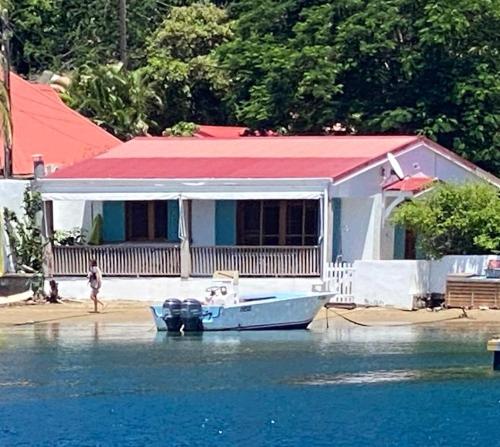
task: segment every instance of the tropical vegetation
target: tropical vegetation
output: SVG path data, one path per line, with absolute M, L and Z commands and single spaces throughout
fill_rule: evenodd
M 485 254 L 493 252 L 500 252 L 500 196 L 497 188 L 484 183 L 469 183 L 460 185 L 444 184 L 437 186 L 422 197 L 406 202 L 397 208 L 392 218 L 393 223 L 403 225 L 408 229 L 413 230 L 418 236 L 417 240 L 423 252 L 429 257 L 436 258 L 446 255 Z
M 7 208 L 3 208 L 3 215 L 4 223 L 13 263 L 16 271 L 32 273 L 35 275 L 32 285 L 33 291 L 36 292 L 43 288 L 43 256 L 44 248 L 48 242 L 42 236 L 41 228 L 42 212 L 42 204 L 41 193 L 32 190 L 28 185 L 24 193 L 23 202 L 23 212 L 20 217 L 14 212 Z
M 70 0 L 15 0 L 10 10 L 13 63 L 19 73 L 32 77 L 47 69 L 70 74 L 74 81 L 67 95 L 71 105 L 123 139 L 147 132 L 158 135 L 180 122 L 245 125 L 255 129 L 283 129 L 290 134 L 330 133 L 336 127 L 348 133 L 423 134 L 496 174 L 500 171 L 500 0 L 347 0 L 342 2 L 319 0 L 244 0 L 210 1 L 166 0 L 127 0 L 127 29 L 128 59 L 127 70 L 116 66 L 119 56 L 119 29 L 117 3 L 104 0 L 77 2 Z

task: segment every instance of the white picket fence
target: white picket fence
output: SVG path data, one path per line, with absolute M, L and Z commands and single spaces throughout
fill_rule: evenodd
M 352 291 L 353 289 L 353 278 L 354 268 L 352 263 L 344 262 L 336 262 L 327 264 L 327 279 L 322 286 L 324 291 L 334 292 L 336 295 L 329 301 L 332 303 L 353 303 L 354 299 Z

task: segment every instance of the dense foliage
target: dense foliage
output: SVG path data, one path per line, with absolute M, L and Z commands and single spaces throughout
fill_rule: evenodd
M 220 52 L 234 82 L 228 98 L 239 119 L 253 127 L 284 125 L 296 132 L 318 132 L 336 122 L 362 133 L 423 133 L 446 146 L 496 172 L 500 171 L 500 56 L 498 43 L 500 36 L 500 0 L 460 0 L 456 1 L 414 0 L 349 0 L 342 2 L 283 0 L 240 0 L 231 8 L 237 17 L 236 38 Z
M 41 221 L 42 202 L 40 193 L 32 191 L 28 186 L 24 193 L 23 216 L 19 217 L 12 211 L 6 208 L 3 209 L 3 216 L 10 249 L 12 253 L 13 260 L 16 270 L 21 271 L 26 271 L 41 274 L 43 265 L 43 253 L 44 243 L 41 232 Z
M 157 109 L 153 116 L 158 125 L 157 132 L 180 121 L 191 121 L 207 124 L 226 122 L 227 114 L 222 99 L 229 85 L 226 72 L 221 70 L 212 51 L 232 38 L 231 25 L 224 10 L 214 5 L 196 3 L 190 6 L 173 8 L 148 41 L 147 52 L 147 69 L 154 81 L 155 89 L 162 99 L 164 107 Z
M 134 71 L 125 71 L 121 63 L 107 65 L 99 65 L 95 67 L 85 66 L 79 69 L 76 73 L 69 91 L 65 94 L 65 98 L 69 105 L 83 114 L 91 117 L 97 123 L 120 138 L 127 139 L 136 135 L 143 135 L 147 133 L 150 125 L 155 124 L 149 117 L 148 111 L 161 105 L 161 100 L 155 93 L 150 84 L 150 80 L 144 69 L 138 69 Z
M 500 197 L 497 188 L 485 184 L 472 183 L 461 185 L 440 185 L 421 198 L 406 202 L 395 211 L 393 218 L 394 223 L 403 225 L 418 234 L 418 240 L 424 253 L 433 258 L 449 255 L 480 254 L 500 251 Z
M 10 19 L 14 33 L 12 41 L 12 51 L 13 63 L 21 74 L 37 73 L 45 69 L 61 70 L 78 68 L 83 65 L 107 64 L 117 60 L 119 52 L 119 39 L 118 4 L 117 0 L 88 0 L 84 1 L 64 0 L 14 0 L 12 4 Z M 174 0 L 128 0 L 127 5 L 129 59 L 133 67 L 140 66 L 144 61 L 144 43 L 153 29 L 161 22 L 169 7 L 183 2 Z
M 357 133 L 422 133 L 493 172 L 500 174 L 500 0 L 348 0 L 341 2 L 321 0 L 246 0 L 199 2 L 176 0 L 127 0 L 128 26 L 129 70 L 140 72 L 161 102 L 140 111 L 140 120 L 149 125 L 149 131 L 157 134 L 181 121 L 217 124 L 237 123 L 256 129 L 284 128 L 289 134 L 326 133 L 336 126 Z M 18 72 L 35 75 L 45 69 L 76 70 L 76 82 L 88 75 L 97 76 L 118 58 L 118 17 L 116 1 L 100 0 L 77 2 L 70 0 L 15 0 L 10 18 L 14 30 L 13 61 Z M 108 104 L 89 108 L 80 105 L 95 90 L 82 87 L 71 103 L 99 122 L 103 122 L 119 136 L 136 135 L 142 124 L 126 130 L 122 127 L 126 120 L 110 121 L 115 106 L 134 103 L 123 90 L 118 101 L 112 102 L 105 96 L 88 99 L 95 102 L 103 100 Z M 98 114 L 95 110 L 107 110 L 106 114 Z

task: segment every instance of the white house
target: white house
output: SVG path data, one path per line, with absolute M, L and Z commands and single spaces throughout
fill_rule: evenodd
M 105 275 L 119 277 L 153 276 L 162 277 L 210 277 L 215 270 L 239 270 L 242 277 L 252 277 L 253 284 L 278 283 L 277 277 L 288 288 L 315 282 L 326 275 L 328 264 L 340 257 L 346 261 L 414 258 L 414 242 L 409 234 L 394 228 L 389 221 L 390 212 L 406 198 L 419 194 L 436 180 L 447 182 L 483 181 L 500 185 L 499 179 L 425 138 L 413 136 L 318 136 L 314 137 L 251 137 L 218 139 L 141 137 L 132 140 L 93 158 L 59 170 L 38 182 L 46 208 L 47 229 L 62 230 L 78 227 L 89 233 L 97 215 L 102 215 L 101 245 L 53 247 L 48 273 L 67 277 L 85 274 L 89 258 L 97 258 Z M 296 278 L 310 278 L 299 283 Z

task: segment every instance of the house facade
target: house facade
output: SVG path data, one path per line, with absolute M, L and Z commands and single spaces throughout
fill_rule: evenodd
M 136 138 L 101 155 L 60 170 L 37 182 L 45 204 L 47 231 L 81 228 L 95 245 L 54 246 L 48 258 L 48 274 L 71 276 L 85 274 L 89 258 L 96 258 L 108 276 L 136 276 L 209 277 L 217 270 L 238 270 L 241 276 L 275 278 L 297 277 L 324 278 L 330 263 L 339 259 L 346 261 L 412 258 L 416 255 L 412 235 L 390 224 L 390 213 L 406 199 L 425 192 L 436 181 L 453 182 L 484 181 L 500 185 L 499 180 L 449 151 L 424 138 L 411 136 L 347 136 L 343 137 L 248 137 L 231 139 L 167 138 Z

